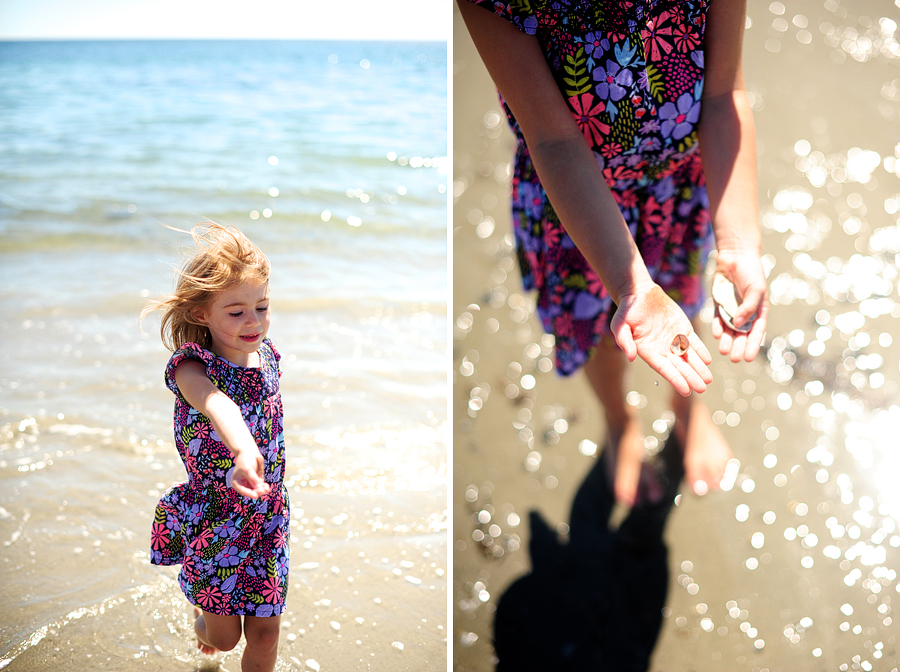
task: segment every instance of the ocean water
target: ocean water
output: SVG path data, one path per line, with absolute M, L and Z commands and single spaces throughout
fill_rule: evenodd
M 418 647 L 443 651 L 446 548 L 447 170 L 446 45 L 442 43 L 265 41 L 0 42 L 0 484 L 0 573 L 4 587 L 0 620 L 0 665 L 15 669 L 91 669 L 99 659 L 110 669 L 163 668 L 178 657 L 190 660 L 189 635 L 173 573 L 148 565 L 149 521 L 158 495 L 185 475 L 172 443 L 172 399 L 161 378 L 168 354 L 159 342 L 157 317 L 138 322 L 147 300 L 170 291 L 190 238 L 180 231 L 210 219 L 238 226 L 271 257 L 273 322 L 269 335 L 282 353 L 282 382 L 295 532 L 295 583 L 318 595 L 339 570 L 357 573 L 370 562 L 363 550 L 390 544 L 407 557 L 378 557 L 382 571 L 417 575 L 393 590 L 421 590 L 413 620 L 394 619 L 395 641 L 424 618 L 432 624 Z M 351 596 L 344 578 L 336 623 L 362 609 L 364 589 Z M 390 635 L 373 634 L 362 643 L 368 657 L 397 652 Z M 284 657 L 315 657 L 286 634 Z M 316 629 L 304 626 L 305 648 L 316 649 Z M 123 603 L 129 609 L 106 621 L 108 609 Z M 382 576 L 358 579 L 371 587 Z

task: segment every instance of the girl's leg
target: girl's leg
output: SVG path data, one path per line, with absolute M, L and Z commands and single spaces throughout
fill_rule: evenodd
M 244 616 L 244 635 L 246 639 L 246 646 L 242 660 L 241 672 L 272 672 L 275 667 L 281 624 L 281 616 L 263 617 L 248 616 Z
M 674 392 L 672 406 L 676 418 L 674 430 L 684 450 L 685 480 L 693 492 L 700 495 L 705 494 L 708 490 L 717 489 L 724 474 L 727 462 L 732 456 L 730 449 L 718 428 L 713 422 L 709 411 L 705 404 L 695 395 L 686 398 Z
M 603 337 L 594 355 L 584 368 L 589 381 L 604 410 L 608 434 L 607 448 L 615 457 L 615 467 L 614 490 L 617 501 L 631 506 L 635 503 L 643 464 L 644 446 L 639 417 L 637 411 L 626 403 L 625 397 L 626 393 L 625 386 L 628 361 L 611 337 Z
M 696 393 L 687 398 L 673 392 L 672 407 L 676 419 L 674 429 L 684 451 L 685 480 L 693 492 L 701 495 L 712 489 L 717 489 L 724 474 L 727 462 L 732 456 L 731 450 L 718 428 L 712 420 L 709 410 Z M 699 334 L 699 325 L 695 324 L 695 331 Z
M 237 616 L 221 616 L 202 611 L 194 605 L 195 622 L 194 627 L 198 642 L 198 648 L 203 653 L 211 655 L 219 651 L 230 651 L 237 645 L 241 636 L 241 618 Z

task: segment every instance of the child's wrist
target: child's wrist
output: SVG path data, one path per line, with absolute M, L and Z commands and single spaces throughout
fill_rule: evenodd
M 257 446 L 254 443 L 253 445 L 239 446 L 231 449 L 234 459 L 237 459 L 245 456 L 255 460 L 261 454 Z
M 724 225 L 717 222 L 714 226 L 716 247 L 719 253 L 730 252 L 740 254 L 751 252 L 760 253 L 762 243 L 760 230 L 758 225 L 749 225 L 742 227 Z
M 610 295 L 616 305 L 620 305 L 624 301 L 630 296 L 640 296 L 650 291 L 656 284 L 650 276 L 648 272 L 644 268 L 643 272 L 637 272 L 625 282 L 615 288 L 611 288 Z

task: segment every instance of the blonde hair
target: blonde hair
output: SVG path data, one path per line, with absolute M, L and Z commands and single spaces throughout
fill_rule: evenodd
M 173 352 L 189 341 L 209 350 L 212 344 L 208 328 L 193 316 L 194 309 L 208 306 L 215 294 L 246 281 L 266 282 L 269 278 L 270 264 L 266 255 L 234 226 L 225 226 L 212 222 L 206 222 L 196 226 L 189 232 L 193 239 L 196 250 L 177 274 L 176 288 L 173 293 L 153 300 L 142 311 L 141 320 L 156 310 L 162 311 L 160 333 L 163 344 Z

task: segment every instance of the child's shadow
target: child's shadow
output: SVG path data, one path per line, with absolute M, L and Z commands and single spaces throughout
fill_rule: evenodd
M 515 581 L 499 599 L 494 625 L 495 650 L 499 660 L 497 672 L 540 670 L 547 671 L 647 670 L 662 623 L 668 583 L 667 549 L 663 541 L 664 526 L 683 475 L 682 453 L 673 433 L 658 457 L 658 475 L 664 494 L 659 504 L 636 506 L 615 531 L 608 526 L 615 499 L 602 455 L 577 492 L 572 506 L 569 543 L 564 545 L 537 512 L 530 512 L 532 573 Z

